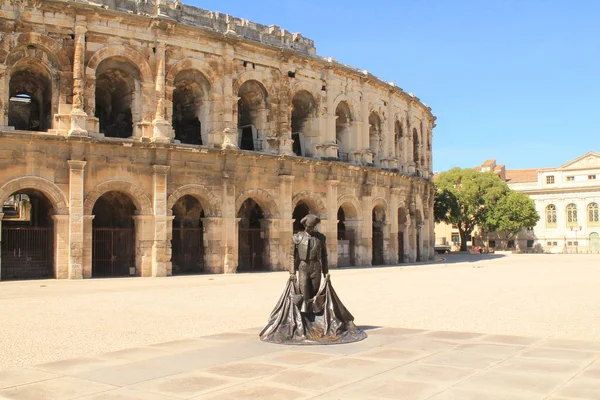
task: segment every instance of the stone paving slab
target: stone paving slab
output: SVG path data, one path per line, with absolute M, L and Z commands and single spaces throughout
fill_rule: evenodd
M 415 329 L 368 327 L 369 338 L 359 343 L 329 346 L 288 346 L 263 343 L 258 340 L 259 328 L 168 342 L 88 357 L 42 364 L 14 370 L 0 371 L 0 399 L 27 400 L 90 400 L 259 399 L 303 400 L 312 399 L 500 400 L 600 400 L 600 342 L 497 335 L 467 332 L 430 331 Z

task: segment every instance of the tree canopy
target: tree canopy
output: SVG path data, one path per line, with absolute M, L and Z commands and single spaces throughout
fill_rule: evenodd
M 534 201 L 526 195 L 522 193 L 510 190 L 507 194 L 500 198 L 496 205 L 487 213 L 484 224 L 485 228 L 489 231 L 494 231 L 506 240 L 513 239 L 523 228 L 531 228 L 536 225 L 539 219 L 539 215 L 536 210 Z
M 466 169 L 454 168 L 440 174 L 436 182 L 436 188 L 434 214 L 436 222 L 442 221 L 451 224 L 456 225 L 459 231 L 461 243 L 461 252 L 466 250 L 467 237 L 471 235 L 475 227 L 479 226 L 489 231 L 495 231 L 507 239 L 511 239 L 523 229 L 533 227 L 539 219 L 534 202 L 525 194 L 510 190 L 504 181 L 492 172 L 480 172 L 474 169 Z
M 442 221 L 458 226 L 461 242 L 461 251 L 466 251 L 466 240 L 476 226 L 484 223 L 489 211 L 493 208 L 500 198 L 509 192 L 508 185 L 492 172 L 481 172 L 471 169 L 452 168 L 451 170 L 441 173 L 436 182 L 436 206 L 434 210 L 436 220 Z

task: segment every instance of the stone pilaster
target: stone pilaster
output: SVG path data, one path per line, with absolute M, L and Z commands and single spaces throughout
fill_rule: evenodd
M 83 213 L 84 201 L 84 169 L 87 162 L 78 160 L 69 160 L 69 224 L 69 236 L 68 241 L 69 245 L 68 266 L 68 279 L 82 279 L 84 276 L 83 270 L 84 260 L 84 217 Z
M 235 207 L 235 177 L 233 173 L 229 172 L 223 172 L 222 189 L 222 226 L 224 245 L 223 273 L 235 273 L 238 265 L 238 226 L 239 220 L 236 216 L 237 211 Z
M 332 268 L 337 267 L 338 252 L 337 251 L 338 242 L 337 237 L 337 204 L 339 180 L 331 179 L 326 180 L 327 188 L 326 207 L 328 216 L 327 220 L 321 222 L 327 240 L 328 260 L 329 264 Z
M 71 126 L 67 134 L 74 136 L 83 136 L 87 135 L 87 114 L 84 110 L 85 104 L 85 77 L 84 73 L 85 67 L 85 60 L 86 44 L 85 37 L 87 30 L 86 26 L 78 25 L 74 28 L 75 34 L 75 44 L 73 64 L 73 103 L 71 111 Z M 80 19 L 81 15 L 76 18 Z
M 163 277 L 168 275 L 167 272 L 171 270 L 171 243 L 169 239 L 169 234 L 173 217 L 168 215 L 167 204 L 167 178 L 170 167 L 165 165 L 153 165 L 153 194 L 154 202 L 153 206 L 154 214 L 154 240 L 152 246 L 152 276 L 157 277 Z
M 54 271 L 56 279 L 65 279 L 70 278 L 69 263 L 69 215 L 55 215 L 52 216 L 54 228 Z
M 238 100 L 237 93 L 233 93 L 233 81 L 234 69 L 235 47 L 230 43 L 226 43 L 224 50 L 224 64 L 223 62 L 224 73 L 222 78 L 223 84 L 223 92 L 222 101 L 220 105 L 221 112 L 214 112 L 221 116 L 221 120 L 215 123 L 215 127 L 218 126 L 217 131 L 223 131 L 228 128 L 237 133 L 237 102 Z M 237 141 L 234 145 L 237 146 Z
M 93 243 L 93 223 L 94 215 L 83 215 L 83 263 L 82 270 L 83 278 L 92 278 L 92 271 Z
M 7 94 L 5 99 L 0 97 L 0 127 L 6 127 L 8 124 L 8 110 L 9 106 L 8 102 L 9 100 Z M 9 87 L 7 69 L 6 65 L 0 63 L 0 91 L 4 93 L 9 94 Z
M 202 218 L 203 230 L 204 260 L 204 271 L 210 273 L 224 273 L 224 260 L 227 255 L 227 248 L 223 244 L 223 218 L 207 217 L 209 218 Z
M 165 89 L 165 51 L 166 53 L 164 39 L 159 39 L 156 49 L 156 81 L 155 85 L 156 97 L 156 109 L 153 123 L 153 141 L 162 142 L 169 142 L 173 135 L 171 124 L 165 119 L 165 98 L 166 94 Z
M 399 247 L 398 238 L 399 229 L 398 220 L 398 210 L 397 206 L 399 202 L 399 198 L 401 194 L 401 188 L 392 188 L 390 197 L 389 208 L 387 212 L 389 216 L 390 228 L 390 238 L 388 246 L 388 262 L 391 264 L 398 264 L 398 245 Z
M 263 260 L 264 264 L 269 266 L 269 270 L 275 271 L 284 269 L 283 264 L 280 259 L 281 245 L 279 226 L 279 219 L 263 219 L 260 221 L 261 227 L 265 233 L 265 248 L 263 256 Z
M 394 98 L 393 97 L 392 92 L 390 92 L 387 101 L 386 129 L 384 133 L 385 134 L 384 151 L 384 157 L 389 159 L 396 156 L 395 129 L 395 121 L 393 103 Z M 388 164 L 387 168 L 392 168 Z
M 360 242 L 357 242 L 359 256 L 359 260 L 357 260 L 358 265 L 368 266 L 372 265 L 372 227 L 372 212 L 373 208 L 372 203 L 372 184 L 364 184 L 361 190 L 362 192 L 361 201 L 363 209 L 363 223 L 361 231 L 361 237 Z
M 292 197 L 293 199 L 293 184 L 295 177 L 292 175 L 279 175 L 279 195 L 280 213 L 279 228 L 280 252 L 279 259 L 284 269 L 289 268 L 288 251 L 292 240 L 294 219 L 292 218 L 293 212 Z
M 135 275 L 137 276 L 148 277 L 153 276 L 153 249 L 155 233 L 154 224 L 155 217 L 152 215 L 139 215 L 133 217 L 135 225 L 135 245 L 136 249 L 135 266 Z
M 360 105 L 361 112 L 360 113 L 362 122 L 360 136 L 361 140 L 359 148 L 363 153 L 362 163 L 368 163 L 372 162 L 372 158 L 370 152 L 368 151 L 370 146 L 370 140 L 369 133 L 370 135 L 369 114 L 369 106 L 368 97 L 364 89 L 366 89 L 366 85 L 363 84 L 363 90 L 362 97 Z

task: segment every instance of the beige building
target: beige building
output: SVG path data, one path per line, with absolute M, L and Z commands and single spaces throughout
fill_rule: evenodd
M 330 264 L 364 266 L 430 259 L 433 255 L 433 186 L 431 182 L 431 140 L 435 119 L 430 108 L 392 83 L 381 81 L 368 73 L 316 55 L 314 43 L 298 33 L 164 0 L 143 2 L 124 0 L 15 2 L 2 0 L 0 4 L 0 196 L 3 206 L 0 271 L 3 279 L 46 277 L 83 278 L 102 276 L 164 276 L 181 273 L 278 270 L 287 268 L 290 239 L 303 215 L 311 211 L 322 218 L 320 230 L 327 235 Z
M 596 152 L 589 152 L 556 168 L 549 168 L 514 170 L 507 170 L 504 165 L 497 165 L 495 160 L 489 160 L 474 169 L 484 172 L 494 172 L 507 183 L 510 189 L 524 193 L 534 200 L 540 219 L 534 229 L 524 230 L 513 239 L 507 240 L 491 232 L 481 232 L 477 230 L 473 233 L 475 245 L 492 247 L 498 249 L 511 249 L 527 252 L 570 253 L 600 253 L 600 220 L 599 216 L 600 194 L 600 154 Z M 458 230 L 446 224 L 442 223 L 435 226 L 436 245 L 458 239 Z

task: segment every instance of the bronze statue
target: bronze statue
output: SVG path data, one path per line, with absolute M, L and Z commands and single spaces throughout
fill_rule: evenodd
M 353 317 L 344 306 L 333 289 L 328 271 L 326 239 L 323 234 L 315 230 L 320 220 L 316 215 L 309 214 L 301 220 L 306 230 L 297 233 L 293 236 L 290 254 L 290 276 L 283 294 L 271 314 L 267 325 L 260 334 L 261 341 L 283 344 L 331 344 L 355 342 L 366 338 L 366 334 L 355 326 L 353 322 Z M 325 278 L 322 282 L 321 275 Z

